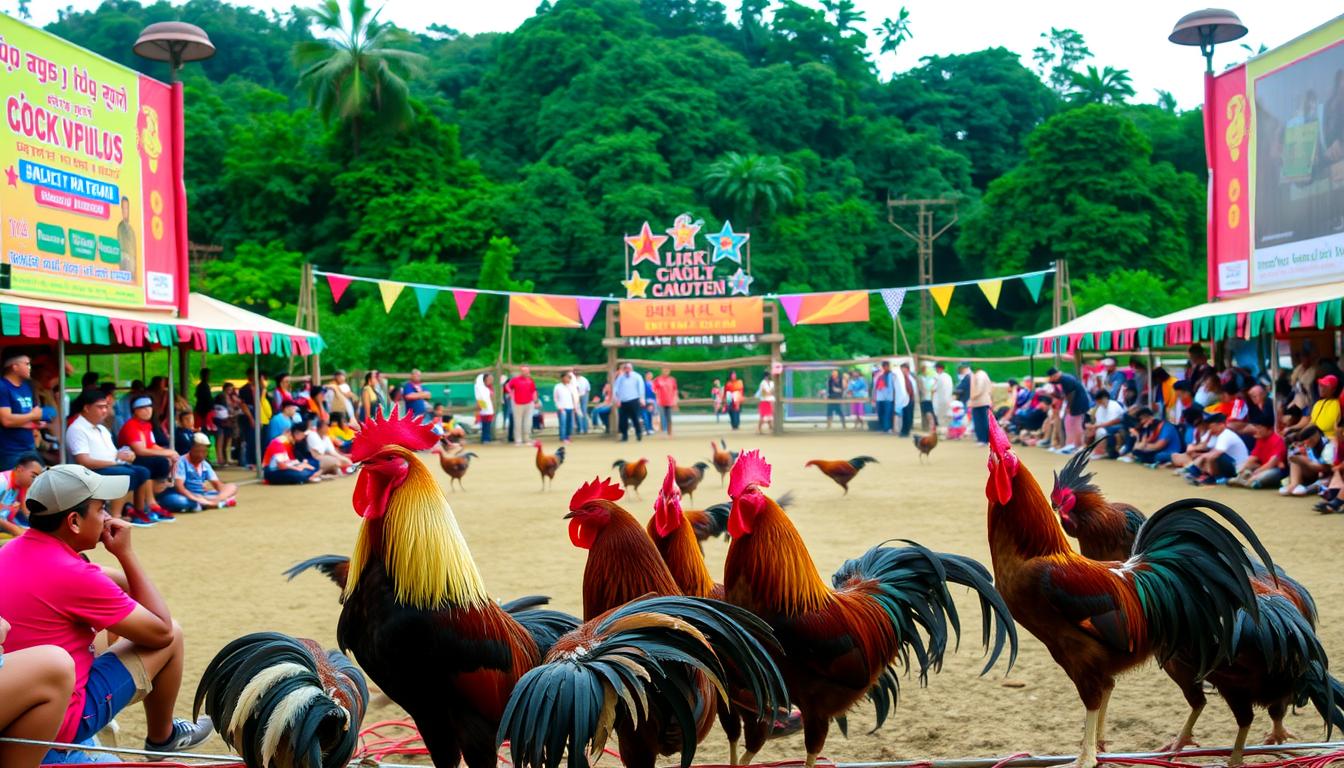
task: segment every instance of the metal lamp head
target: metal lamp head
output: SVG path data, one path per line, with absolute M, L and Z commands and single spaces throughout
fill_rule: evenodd
M 1212 59 L 1214 47 L 1220 43 L 1233 41 L 1245 36 L 1248 30 L 1236 14 L 1228 10 L 1210 8 L 1187 14 L 1178 20 L 1168 38 L 1170 42 L 1180 45 L 1197 46 L 1206 59 L 1206 71 L 1212 74 Z
M 184 22 L 159 22 L 147 26 L 142 32 L 133 47 L 135 53 L 148 59 L 169 62 L 171 71 L 174 76 L 184 62 L 203 60 L 213 56 L 216 50 L 206 33 L 200 27 Z

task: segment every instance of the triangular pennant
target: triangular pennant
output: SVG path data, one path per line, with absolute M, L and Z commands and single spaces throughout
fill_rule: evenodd
M 352 281 L 350 278 L 334 274 L 327 274 L 326 276 L 332 295 L 333 303 L 339 303 L 346 290 Z
M 429 308 L 432 304 L 438 294 L 438 289 L 417 286 L 413 289 L 419 306 L 419 310 L 422 317 L 425 316 Z
M 603 304 L 603 300 L 596 298 L 588 298 L 580 297 L 578 300 L 578 306 L 580 315 L 580 319 L 584 328 L 588 328 L 597 312 Z
M 1044 283 L 1045 273 L 1038 273 L 1036 274 L 1027 275 L 1022 278 L 1023 284 L 1028 290 L 1034 303 L 1038 301 Z
M 465 290 L 454 290 L 453 295 L 459 314 L 459 320 L 465 319 L 477 295 L 477 291 Z
M 779 297 L 779 302 L 784 309 L 787 317 L 791 325 L 796 325 L 798 313 L 801 307 L 803 297 L 800 295 L 785 295 Z
M 950 301 L 955 289 L 955 285 L 944 285 L 942 286 L 933 286 L 928 289 L 940 310 L 941 314 L 946 315 Z
M 1002 279 L 979 280 L 978 284 L 992 308 L 997 308 L 1002 286 Z
M 388 281 L 379 281 L 378 286 L 386 312 L 390 313 L 392 308 L 403 289 L 405 287 L 403 283 Z
M 896 318 L 901 310 L 906 295 L 907 289 L 903 288 L 890 288 L 880 290 L 881 296 L 892 318 Z

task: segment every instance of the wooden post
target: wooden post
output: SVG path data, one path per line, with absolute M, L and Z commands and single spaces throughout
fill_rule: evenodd
M 614 393 L 614 383 L 619 357 L 618 349 L 614 346 L 607 346 L 607 364 L 608 385 L 611 393 L 608 398 L 609 408 L 606 421 L 609 439 L 619 439 L 617 427 L 617 406 Z M 606 329 L 605 338 L 615 338 L 618 307 L 617 302 L 606 302 Z
M 784 413 L 781 382 L 777 379 L 775 383 L 776 398 L 774 415 L 772 421 L 772 430 L 774 435 L 778 436 L 784 434 Z M 777 338 L 779 337 L 779 307 L 777 303 L 772 302 L 766 305 L 766 319 L 768 320 L 771 334 Z M 782 343 L 774 340 L 771 344 L 770 363 L 770 376 L 775 377 L 775 368 L 782 364 Z

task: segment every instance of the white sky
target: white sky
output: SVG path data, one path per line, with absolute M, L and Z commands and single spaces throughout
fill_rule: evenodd
M 1139 101 L 1153 102 L 1157 88 L 1172 91 L 1183 109 L 1202 103 L 1202 59 L 1196 49 L 1168 44 L 1166 37 L 1175 21 L 1184 13 L 1204 6 L 1202 1 L 1172 2 L 1161 0 L 1098 1 L 1094 0 L 1030 0 L 1024 3 L 1001 0 L 856 0 L 856 5 L 865 12 L 872 28 L 903 4 L 909 8 L 913 38 L 903 45 L 897 57 L 884 57 L 879 63 L 884 72 L 909 69 L 925 55 L 969 52 L 1000 45 L 1020 53 L 1025 64 L 1031 66 L 1030 53 L 1050 27 L 1071 27 L 1083 33 L 1097 64 L 1129 69 Z M 1220 46 L 1215 58 L 1215 69 L 1246 59 L 1249 54 L 1237 44 L 1278 46 L 1335 17 L 1344 8 L 1338 0 L 1230 0 L 1249 32 L 1244 40 Z M 407 28 L 422 29 L 435 22 L 469 33 L 512 30 L 533 13 L 539 0 L 491 0 L 487 2 L 456 0 L 387 0 L 384 16 Z M 101 0 L 31 0 L 32 21 L 40 26 L 55 20 L 60 7 L 88 10 L 98 8 Z M 286 9 L 305 0 L 230 0 L 261 9 Z M 12 13 L 16 0 L 0 0 L 0 9 Z M 737 0 L 726 3 L 735 14 Z

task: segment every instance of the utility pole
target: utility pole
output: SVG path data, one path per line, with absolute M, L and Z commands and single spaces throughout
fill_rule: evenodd
M 315 278 L 312 264 L 305 262 L 302 267 L 301 276 L 301 281 L 295 325 L 316 334 L 319 330 L 319 323 L 315 295 Z M 314 354 L 311 360 L 305 360 L 305 367 L 315 383 L 320 381 L 320 355 Z M 293 357 L 290 362 L 292 372 Z
M 916 199 L 888 200 L 888 222 L 917 244 L 919 285 L 926 286 L 933 284 L 933 242 L 958 221 L 957 205 L 959 201 L 955 198 L 937 198 L 933 199 Z M 920 326 L 919 349 L 921 354 L 931 355 L 935 353 L 934 330 L 934 319 L 931 294 L 926 290 L 920 290 Z M 917 207 L 917 223 L 914 232 L 896 222 L 895 209 Z M 938 231 L 934 231 L 935 209 L 941 206 L 952 206 L 951 218 Z

